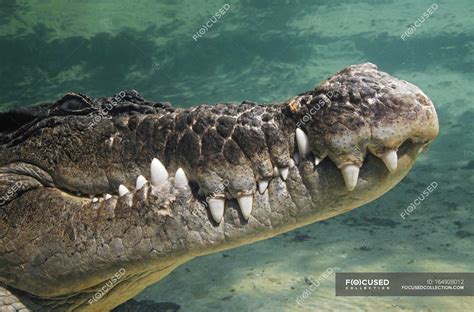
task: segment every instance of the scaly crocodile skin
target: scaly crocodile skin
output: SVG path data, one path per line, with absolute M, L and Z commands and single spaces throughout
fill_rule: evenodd
M 310 223 L 326 219 L 367 203 L 382 195 L 402 179 L 414 163 L 419 152 L 438 135 L 438 121 L 433 104 L 418 87 L 379 71 L 375 65 L 367 63 L 348 67 L 313 89 L 283 102 L 269 105 L 255 103 L 202 105 L 186 109 L 174 108 L 168 103 L 147 102 L 136 91 L 122 92 L 111 98 L 93 99 L 81 94 L 68 94 L 55 103 L 20 109 L 0 114 L 0 206 L 0 280 L 32 310 L 101 310 L 113 308 L 163 277 L 179 265 L 195 257 L 268 238 Z

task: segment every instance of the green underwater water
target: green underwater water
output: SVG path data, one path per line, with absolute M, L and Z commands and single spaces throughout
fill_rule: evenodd
M 109 96 L 125 89 L 136 89 L 147 99 L 170 102 L 179 107 L 188 107 L 195 104 L 250 100 L 260 102 L 269 102 L 283 100 L 309 89 L 328 76 L 349 65 L 369 61 L 393 75 L 418 85 L 435 102 L 440 120 L 440 135 L 403 181 L 391 191 L 376 201 L 345 214 L 268 240 L 196 259 L 178 268 L 163 280 L 149 287 L 136 297 L 135 301 L 171 302 L 182 307 L 180 311 L 359 311 L 375 310 L 467 311 L 474 306 L 474 297 L 334 297 L 334 273 L 298 305 L 295 300 L 308 288 L 304 277 L 317 278 L 329 268 L 347 272 L 431 272 L 474 271 L 474 221 L 473 217 L 474 149 L 474 27 L 473 22 L 474 4 L 472 0 L 441 1 L 379 0 L 354 1 L 255 0 L 223 1 L 189 0 L 130 1 L 48 0 L 25 1 L 1 0 L 0 8 L 0 110 L 54 100 L 69 91 L 81 92 L 96 97 Z M 410 215 L 403 219 L 399 214 L 432 182 L 438 182 L 436 190 Z M 230 9 L 197 42 L 192 36 L 226 3 Z M 438 8 L 405 41 L 400 36 L 434 3 Z

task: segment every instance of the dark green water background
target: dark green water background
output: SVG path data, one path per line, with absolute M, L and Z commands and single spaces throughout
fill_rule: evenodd
M 305 277 L 316 278 L 329 268 L 345 271 L 474 271 L 473 169 L 474 165 L 473 123 L 474 33 L 472 0 L 446 1 L 375 0 L 357 1 L 252 0 L 228 1 L 185 0 L 101 1 L 78 0 L 34 1 L 1 0 L 0 8 L 0 110 L 54 100 L 68 91 L 82 92 L 94 97 L 109 96 L 125 89 L 135 89 L 148 99 L 172 102 L 174 106 L 186 107 L 197 104 L 249 100 L 264 102 L 283 100 L 311 88 L 323 79 L 348 65 L 368 61 L 375 63 L 383 70 L 420 86 L 437 106 L 441 127 L 440 136 L 403 182 L 379 200 L 344 215 L 260 243 L 197 259 L 179 268 L 164 280 L 150 287 L 137 297 L 136 301 L 171 302 L 181 306 L 181 311 L 295 311 L 395 310 L 466 311 L 474 305 L 473 297 L 387 298 L 343 298 L 334 296 L 334 276 L 325 281 L 300 306 L 294 301 L 308 286 L 304 281 Z M 399 214 L 434 180 L 439 186 L 410 217 L 402 219 Z M 196 42 L 192 36 L 227 2 L 231 8 Z M 434 3 L 438 8 L 405 41 L 400 36 Z

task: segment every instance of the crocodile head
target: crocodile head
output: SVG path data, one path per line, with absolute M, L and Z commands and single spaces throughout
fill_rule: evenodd
M 438 119 L 432 102 L 418 87 L 379 71 L 375 65 L 368 63 L 349 67 L 334 75 L 312 90 L 281 103 L 262 105 L 253 103 L 202 105 L 186 109 L 174 108 L 167 103 L 146 102 L 135 92 L 122 92 L 112 98 L 93 100 L 81 94 L 68 94 L 55 103 L 8 112 L 1 114 L 0 203 L 0 280 L 31 307 L 104 309 L 116 306 L 167 274 L 178 265 L 195 257 L 268 238 L 286 231 L 340 214 L 371 201 L 385 193 L 405 176 L 420 153 L 438 135 Z

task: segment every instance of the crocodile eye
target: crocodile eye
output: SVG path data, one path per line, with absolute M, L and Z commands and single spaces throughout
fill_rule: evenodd
M 90 107 L 90 106 L 83 102 L 77 99 L 70 99 L 60 105 L 62 110 L 70 111 L 74 111 L 86 109 Z
M 93 106 L 92 101 L 87 97 L 80 94 L 70 93 L 63 96 L 60 100 L 55 103 L 54 107 L 51 112 L 56 115 L 81 114 L 89 113 Z

